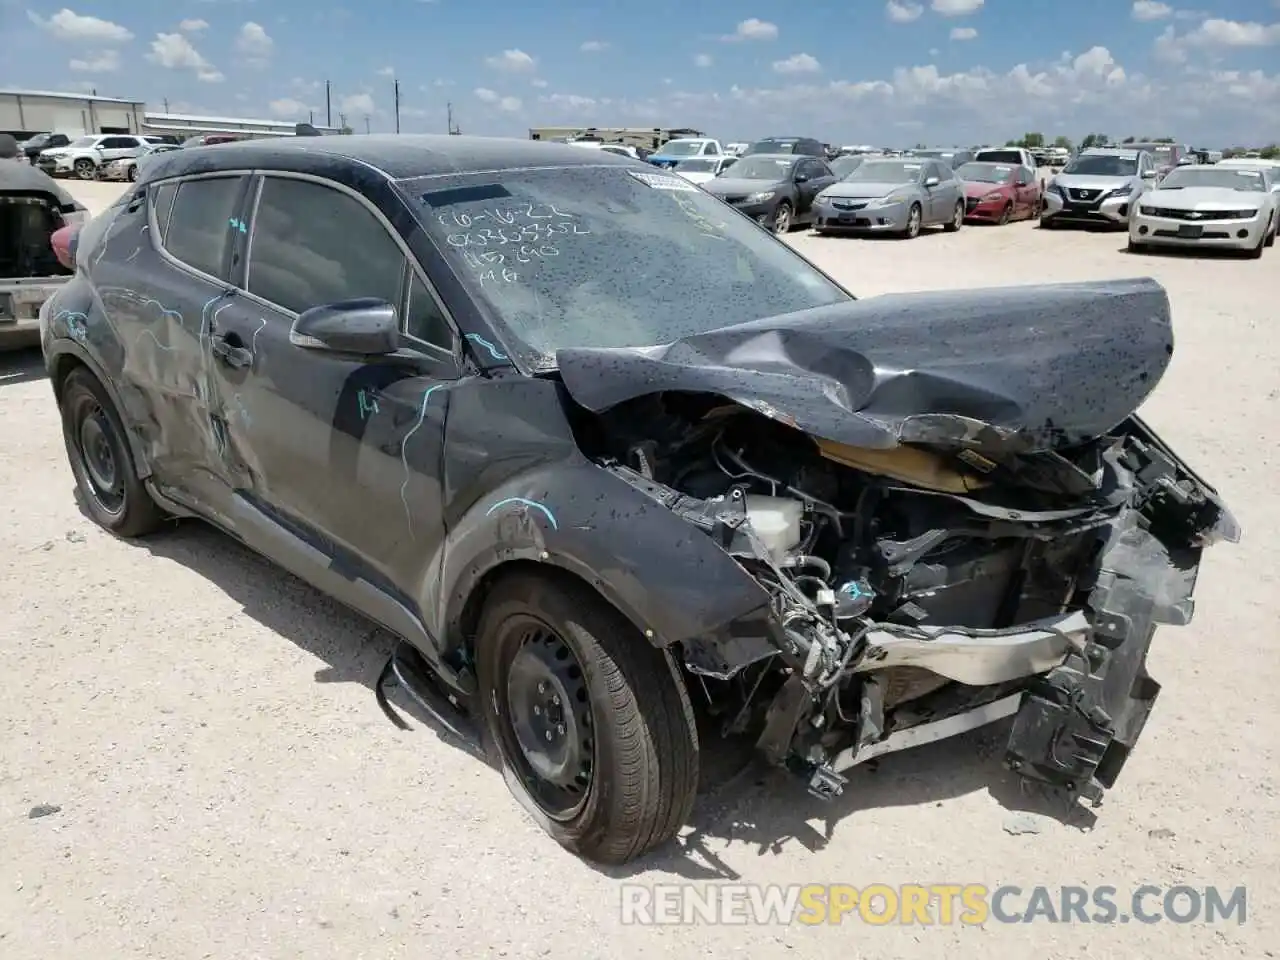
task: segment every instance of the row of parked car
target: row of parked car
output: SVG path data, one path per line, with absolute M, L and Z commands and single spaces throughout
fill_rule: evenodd
M 852 154 L 829 159 L 825 146 L 810 138 L 774 137 L 751 144 L 736 157 L 712 138 L 675 139 L 647 158 L 648 163 L 671 170 L 780 234 L 808 224 L 821 234 L 888 234 L 910 239 L 932 224 L 954 232 L 966 222 L 1006 223 L 1021 219 L 1037 219 L 1046 230 L 1072 224 L 1130 230 L 1130 250 L 1140 252 L 1154 246 L 1209 246 L 1239 250 L 1257 258 L 1275 242 L 1280 219 L 1280 164 L 1254 158 L 1206 163 L 1199 153 L 1176 144 L 1133 144 L 1082 150 L 1045 181 L 1038 168 L 1058 164 L 1059 157 L 1042 158 L 1023 148 L 913 150 L 900 155 Z

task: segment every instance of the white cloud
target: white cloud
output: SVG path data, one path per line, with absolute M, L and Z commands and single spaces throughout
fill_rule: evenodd
M 386 66 L 377 70 L 376 74 L 381 77 L 388 78 L 394 78 L 396 72 L 394 67 L 390 66 Z
M 905 2 L 899 2 L 899 0 L 888 0 L 885 8 L 888 19 L 897 23 L 905 23 L 912 22 L 920 18 L 923 13 L 923 6 L 917 3 Z
M 206 30 L 209 26 L 208 22 L 202 19 L 195 18 L 193 19 L 184 19 L 179 24 L 179 30 L 186 33 L 196 33 Z
M 1241 22 L 1219 19 L 1207 19 L 1198 28 L 1187 36 L 1187 42 L 1207 46 L 1252 47 L 1267 46 L 1280 43 L 1280 23 L 1265 25 L 1255 22 Z
M 530 85 L 535 88 L 542 89 L 546 88 L 549 85 L 547 81 L 540 78 L 535 78 L 530 81 Z
M 486 103 L 497 103 L 500 99 L 500 95 L 496 92 L 487 88 L 476 88 L 473 92 L 476 98 Z
M 977 29 L 970 27 L 957 27 L 950 30 L 950 39 L 957 41 L 966 41 L 974 39 L 979 35 Z
M 499 54 L 485 58 L 486 64 L 492 68 L 513 73 L 530 73 L 536 69 L 536 60 L 530 55 L 519 49 L 508 49 Z
M 518 98 L 510 96 L 505 96 L 500 100 L 499 105 L 500 109 L 507 112 L 518 112 L 522 107 L 522 101 Z
M 1131 12 L 1132 18 L 1137 21 L 1148 22 L 1168 18 L 1174 12 L 1170 6 L 1156 0 L 1134 0 Z
M 985 0 L 932 0 L 931 8 L 938 14 L 949 17 L 969 15 L 983 7 Z
M 557 94 L 545 95 L 539 98 L 539 103 L 546 104 L 580 113 L 589 112 L 597 106 L 598 102 L 595 98 L 573 94 Z
M 67 8 L 63 8 L 45 20 L 31 11 L 26 12 L 29 20 L 56 39 L 68 42 L 103 44 L 123 43 L 133 39 L 134 34 L 123 26 L 110 21 L 91 16 L 80 15 Z
M 377 112 L 375 103 L 372 97 L 366 93 L 359 93 L 343 97 L 339 104 L 341 112 L 347 114 L 349 123 L 352 118 L 372 115 Z
M 158 33 L 151 43 L 151 51 L 145 57 L 150 61 L 167 69 L 192 71 L 202 82 L 221 82 L 224 78 L 223 74 L 215 67 L 180 33 Z
M 288 119 L 293 118 L 299 118 L 308 115 L 312 108 L 301 101 L 294 98 L 287 97 L 273 100 L 268 103 L 268 110 L 273 117 Z
M 114 50 L 104 50 L 89 55 L 87 59 L 72 59 L 69 63 L 69 69 L 75 72 L 97 73 L 114 72 L 120 68 L 120 58 L 118 52 Z
M 243 24 L 237 34 L 234 45 L 237 54 L 246 61 L 255 65 L 263 65 L 269 60 L 274 50 L 274 41 L 260 24 L 249 20 Z
M 820 72 L 822 68 L 818 60 L 807 53 L 799 53 L 785 59 L 773 62 L 772 67 L 774 72 L 782 74 L 813 73 Z
M 475 97 L 483 102 L 497 107 L 504 112 L 518 112 L 524 105 L 520 99 L 512 96 L 503 96 L 491 89 L 481 87 L 473 91 Z
M 735 32 L 722 38 L 722 40 L 729 41 L 773 40 L 777 38 L 779 34 L 778 28 L 775 24 L 755 18 L 748 18 L 737 25 Z
M 703 53 L 705 54 L 699 54 L 694 57 L 694 65 L 700 68 L 707 68 L 713 65 L 713 59 L 710 55 Z
M 588 40 L 581 44 L 580 49 L 581 52 L 601 52 L 608 49 L 610 44 L 604 41 L 596 40 Z

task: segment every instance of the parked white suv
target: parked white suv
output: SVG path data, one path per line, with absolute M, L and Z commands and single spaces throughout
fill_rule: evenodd
M 52 176 L 73 176 L 86 180 L 94 179 L 100 166 L 117 159 L 136 157 L 148 149 L 154 138 L 131 135 L 109 135 L 85 136 L 73 141 L 66 146 L 42 151 L 37 157 L 36 164 L 42 171 Z

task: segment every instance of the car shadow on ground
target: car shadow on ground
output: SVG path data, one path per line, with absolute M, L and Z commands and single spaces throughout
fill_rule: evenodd
M 47 374 L 42 355 L 38 347 L 34 348 L 0 352 L 0 388 L 25 383 L 44 378 Z
M 841 232 L 837 230 L 819 232 L 817 228 L 805 228 L 801 233 L 824 239 L 829 239 L 839 241 L 863 241 L 887 243 L 900 242 L 909 242 L 909 239 L 900 234 L 884 232 Z M 913 239 L 919 241 L 934 237 L 941 237 L 949 233 L 941 226 L 922 226 L 918 235 Z
M 985 790 L 1005 809 L 1040 814 L 1083 829 L 1093 824 L 1093 814 L 1054 795 L 1026 787 L 1000 764 L 1008 731 L 1008 721 L 957 738 L 876 759 L 851 770 L 843 795 L 826 802 L 809 795 L 801 778 L 758 762 L 748 740 L 721 740 L 714 722 L 700 715 L 700 741 L 703 745 L 702 778 L 695 810 L 680 839 L 626 867 L 591 867 L 615 880 L 657 870 L 692 879 L 735 879 L 740 875 L 714 848 L 744 847 L 759 856 L 778 855 L 791 843 L 813 851 L 827 846 L 841 821 L 856 821 L 860 811 L 886 807 L 927 805 Z M 360 683 L 374 693 L 397 641 L 393 636 L 204 522 L 183 519 L 150 536 L 125 542 L 196 572 L 235 601 L 247 615 L 326 664 L 313 675 L 316 683 Z M 454 735 L 392 682 L 384 688 L 393 707 L 445 742 L 494 767 L 479 746 Z

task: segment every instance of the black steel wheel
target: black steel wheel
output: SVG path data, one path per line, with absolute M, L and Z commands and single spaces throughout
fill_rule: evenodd
M 86 368 L 79 368 L 68 375 L 59 392 L 65 446 L 80 495 L 89 514 L 102 527 L 121 536 L 138 536 L 154 530 L 166 517 L 147 492 L 137 474 L 120 418 L 102 384 Z
M 488 593 L 477 633 L 476 664 L 489 748 L 506 773 L 509 783 L 549 834 L 571 851 L 597 863 L 626 863 L 673 838 L 690 814 L 698 782 L 698 747 L 691 702 L 673 660 L 593 590 L 570 576 L 551 571 L 545 574 L 514 573 L 501 579 Z

